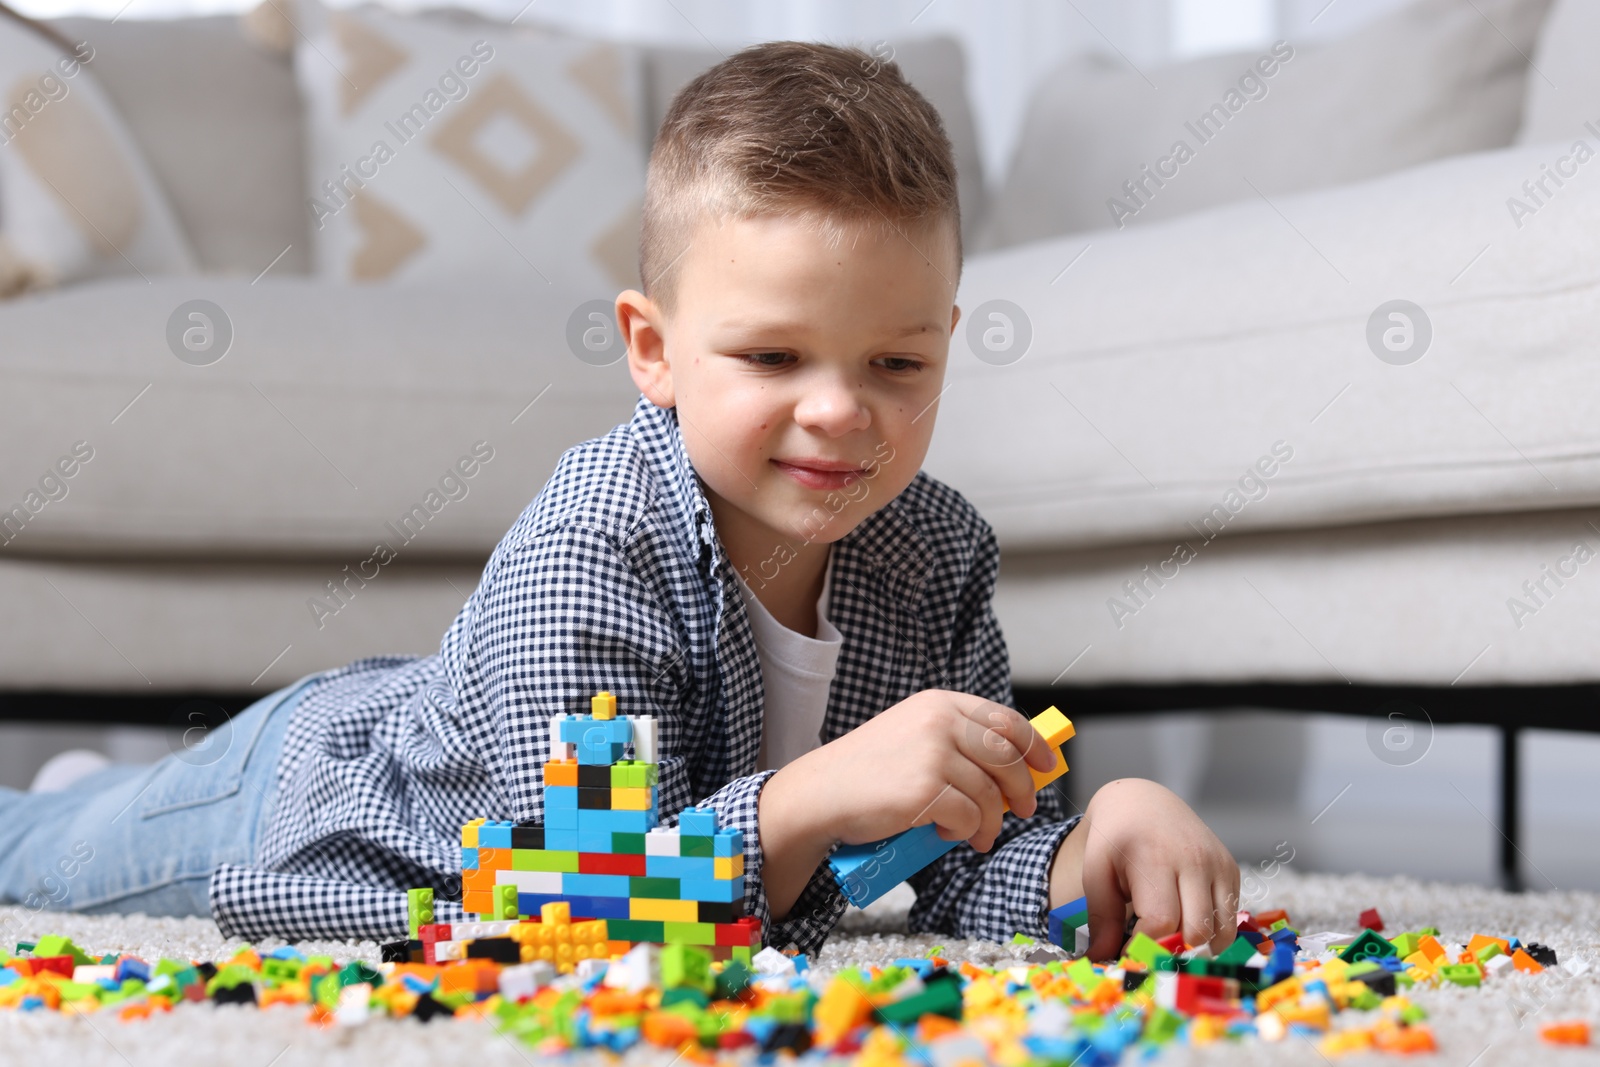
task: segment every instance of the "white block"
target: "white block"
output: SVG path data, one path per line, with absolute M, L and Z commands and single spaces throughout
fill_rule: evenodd
M 115 965 L 78 965 L 74 967 L 72 981 L 79 983 L 91 983 L 101 979 L 114 980 Z
M 659 984 L 659 958 L 657 945 L 645 942 L 637 945 L 619 959 L 612 961 L 605 974 L 602 984 L 610 988 L 618 988 L 633 992 L 639 992 L 653 985 Z
M 495 885 L 507 884 L 516 886 L 519 893 L 558 894 L 562 893 L 562 874 L 555 872 L 525 871 L 503 870 L 495 871 Z
M 1073 955 L 1081 957 L 1087 954 L 1090 942 L 1090 935 L 1088 925 L 1075 928 L 1074 933 L 1074 944 Z
M 646 855 L 669 856 L 675 857 L 681 855 L 680 836 L 678 829 L 657 827 L 649 831 L 646 836 Z
M 556 973 L 554 966 L 548 961 L 540 960 L 524 964 L 513 965 L 502 968 L 499 975 L 499 989 L 502 996 L 508 1000 L 517 1001 L 534 996 L 538 990 L 555 979 Z
M 1502 953 L 1493 957 L 1484 964 L 1487 972 L 1490 976 L 1498 975 L 1513 966 L 1511 957 Z
M 633 724 L 635 759 L 643 762 L 654 763 L 659 762 L 657 720 L 652 716 L 634 717 Z
M 463 941 L 437 941 L 434 946 L 434 955 L 437 962 L 444 962 L 460 960 L 465 958 L 465 947 Z
M 558 713 L 549 719 L 549 743 L 550 759 L 568 759 L 575 758 L 574 745 L 560 741 L 560 723 L 570 717 L 565 713 Z
M 335 1024 L 350 1026 L 365 1023 L 369 1017 L 369 1006 L 372 989 L 371 985 L 364 983 L 358 983 L 343 987 L 340 992 L 337 1005 L 333 1013 Z
M 1176 972 L 1158 971 L 1155 974 L 1156 984 L 1154 1000 L 1156 1004 L 1170 1010 L 1176 1010 L 1176 997 L 1178 978 Z
M 588 982 L 604 975 L 607 971 L 609 961 L 601 959 L 588 958 L 577 961 L 574 972 L 582 981 Z
M 767 946 L 753 956 L 750 965 L 755 973 L 765 976 L 782 976 L 796 973 L 793 960 L 789 957 L 771 946 Z

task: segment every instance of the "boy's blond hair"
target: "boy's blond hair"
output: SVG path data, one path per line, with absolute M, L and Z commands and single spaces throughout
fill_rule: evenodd
M 640 274 L 645 292 L 669 317 L 675 308 L 677 265 L 702 218 L 725 219 L 774 215 L 802 219 L 835 245 L 843 235 L 842 223 L 863 224 L 876 233 L 907 233 L 907 225 L 947 218 L 953 229 L 955 260 L 952 293 L 959 278 L 962 259 L 957 176 L 950 143 L 936 109 L 905 79 L 886 46 L 865 49 L 782 40 L 749 47 L 702 73 L 677 92 L 655 140 L 649 164 L 640 243 Z

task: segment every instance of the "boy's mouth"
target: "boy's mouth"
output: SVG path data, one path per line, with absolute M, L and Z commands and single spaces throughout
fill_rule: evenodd
M 833 490 L 842 488 L 861 478 L 863 471 L 859 465 L 846 462 L 811 459 L 788 461 L 773 459 L 772 464 L 805 488 L 821 490 Z

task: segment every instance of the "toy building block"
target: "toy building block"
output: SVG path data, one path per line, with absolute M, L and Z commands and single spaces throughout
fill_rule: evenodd
M 415 941 L 419 938 L 419 927 L 434 922 L 434 897 L 432 888 L 417 888 L 408 891 L 408 924 L 409 938 Z
M 850 903 L 864 908 L 895 886 L 953 849 L 960 841 L 947 841 L 937 835 L 936 825 L 929 823 L 877 842 L 838 847 L 828 861 L 836 882 Z M 1068 768 L 1059 746 L 1076 734 L 1073 725 L 1057 708 L 1051 707 L 1030 721 L 1032 726 L 1044 739 L 1057 758 L 1052 771 L 1041 773 L 1028 768 L 1038 789 L 1064 775 Z
M 1087 901 L 1084 896 L 1050 911 L 1048 919 L 1048 933 L 1050 942 L 1080 956 L 1087 951 L 1088 923 Z M 1085 943 L 1080 946 L 1080 940 Z
M 615 695 L 607 691 L 602 691 L 591 698 L 591 714 L 594 719 L 601 720 L 611 720 L 617 717 L 617 701 Z

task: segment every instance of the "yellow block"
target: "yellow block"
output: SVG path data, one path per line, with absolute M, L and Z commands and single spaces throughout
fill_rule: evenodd
M 602 691 L 594 696 L 591 701 L 591 713 L 596 720 L 608 720 L 615 719 L 617 714 L 617 703 L 615 695 L 607 691 Z
M 612 787 L 611 792 L 611 805 L 613 810 L 645 811 L 649 809 L 649 801 L 651 790 L 647 787 Z
M 635 920 L 671 922 L 698 922 L 698 903 L 691 900 L 676 900 L 645 898 L 630 898 L 629 918 Z
M 731 857 L 714 857 L 714 879 L 729 880 L 744 875 L 744 861 L 742 853 Z
M 477 818 L 462 826 L 461 845 L 465 848 L 478 848 L 478 829 L 486 820 L 482 818 Z
M 1053 706 L 1031 719 L 1031 724 L 1052 748 L 1058 747 L 1068 740 L 1075 736 L 1075 729 L 1071 721 L 1055 707 Z

